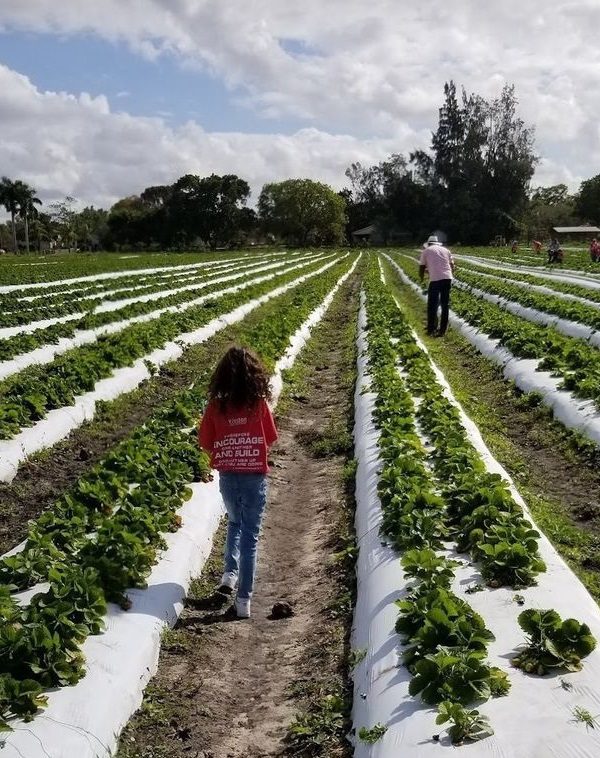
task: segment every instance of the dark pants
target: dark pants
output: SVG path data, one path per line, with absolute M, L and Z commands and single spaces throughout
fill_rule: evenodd
M 439 333 L 443 334 L 447 331 L 449 312 L 449 303 L 452 280 L 448 279 L 433 281 L 429 283 L 428 292 L 427 315 L 427 330 L 428 334 L 434 334 L 437 327 L 437 317 L 438 309 L 441 305 L 441 315 Z

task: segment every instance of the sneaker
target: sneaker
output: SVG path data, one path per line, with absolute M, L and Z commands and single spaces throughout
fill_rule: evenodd
M 250 598 L 242 598 L 236 597 L 235 602 L 235 608 L 236 614 L 238 618 L 247 619 L 251 617 L 251 602 Z
M 237 575 L 231 572 L 227 572 L 222 575 L 220 585 L 217 591 L 223 594 L 227 595 L 231 595 L 237 584 Z

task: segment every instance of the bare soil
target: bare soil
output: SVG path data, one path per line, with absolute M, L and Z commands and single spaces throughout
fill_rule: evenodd
M 259 549 L 259 560 L 251 621 L 233 620 L 229 611 L 184 610 L 178 628 L 164 642 L 158 672 L 148 689 L 143 706 L 121 737 L 119 758 L 156 758 L 160 756 L 210 758 L 261 758 L 291 754 L 299 756 L 320 755 L 343 757 L 350 755 L 342 736 L 333 738 L 323 750 L 304 744 L 291 747 L 285 737 L 296 714 L 310 707 L 308 700 L 336 688 L 347 688 L 346 663 L 352 598 L 337 569 L 332 567 L 332 554 L 341 547 L 339 533 L 348 529 L 347 499 L 343 482 L 345 455 L 328 449 L 347 438 L 347 426 L 352 415 L 350 385 L 354 372 L 354 351 L 339 337 L 356 315 L 357 283 L 352 280 L 320 329 L 320 342 L 309 359 L 313 362 L 301 392 L 292 394 L 284 401 L 285 413 L 278 421 L 280 438 L 274 451 L 268 504 Z M 215 586 L 222 564 L 219 554 L 213 551 L 206 581 L 199 592 L 206 597 Z M 271 612 L 277 602 L 289 603 L 294 615 L 275 619 Z M 342 419 L 347 425 L 333 441 L 327 436 L 343 427 Z

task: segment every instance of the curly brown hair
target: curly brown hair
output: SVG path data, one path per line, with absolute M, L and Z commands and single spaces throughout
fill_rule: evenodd
M 271 400 L 271 390 L 269 378 L 266 370 L 258 356 L 250 350 L 237 345 L 229 348 L 221 359 L 214 372 L 209 385 L 208 394 L 210 400 L 218 403 L 221 412 L 225 412 L 228 407 L 239 408 L 245 407 L 251 409 L 257 406 L 260 399 Z

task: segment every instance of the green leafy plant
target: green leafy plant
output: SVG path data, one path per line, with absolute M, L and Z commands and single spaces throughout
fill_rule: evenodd
M 504 672 L 485 664 L 483 652 L 451 651 L 442 647 L 437 652 L 426 656 L 415 664 L 416 676 L 410 681 L 409 690 L 411 695 L 420 694 L 423 701 L 429 704 L 437 704 L 445 700 L 465 705 L 475 700 L 486 700 L 494 694 L 505 695 L 509 688 L 508 677 Z
M 433 584 L 443 587 L 448 587 L 454 575 L 454 569 L 461 563 L 438 555 L 431 548 L 425 548 L 420 550 L 416 549 L 406 551 L 402 557 L 401 561 L 404 572 L 407 576 L 429 584 Z
M 577 723 L 584 723 L 587 729 L 595 729 L 598 724 L 597 717 L 594 717 L 590 711 L 580 706 L 576 706 L 573 710 L 573 720 Z
M 353 669 L 357 666 L 366 658 L 367 652 L 367 648 L 360 648 L 351 650 L 349 658 L 349 668 Z
M 552 610 L 527 609 L 519 615 L 518 622 L 528 638 L 528 645 L 512 661 L 513 666 L 532 674 L 543 675 L 553 669 L 564 669 L 570 671 L 579 671 L 582 666 L 582 660 L 596 648 L 596 641 L 587 625 L 581 623 L 574 619 L 567 619 L 563 621 L 557 612 Z
M 301 750 L 307 754 L 323 754 L 332 740 L 337 739 L 344 731 L 348 714 L 348 704 L 342 696 L 337 694 L 330 694 L 315 702 L 308 711 L 297 716 L 290 726 L 285 740 L 295 750 Z
M 433 653 L 441 647 L 453 650 L 485 652 L 488 642 L 494 639 L 493 635 L 485 626 L 483 619 L 471 609 L 469 605 L 446 590 L 434 587 L 429 593 L 421 595 L 418 591 L 413 598 L 396 602 L 401 611 L 396 623 L 396 630 L 405 635 L 404 643 L 409 645 L 403 653 L 403 661 L 410 666 L 416 661 L 429 653 Z
M 489 718 L 476 710 L 468 710 L 459 704 L 444 700 L 439 706 L 436 724 L 440 725 L 450 722 L 451 726 L 447 730 L 453 744 L 460 745 L 465 742 L 475 742 L 495 734 L 489 723 Z
M 477 583 L 473 583 L 475 584 L 470 585 L 465 589 L 465 593 L 468 594 L 474 594 L 485 591 L 485 587 L 483 584 Z
M 29 679 L 18 680 L 7 674 L 0 674 L 0 732 L 13 730 L 8 722 L 11 717 L 19 717 L 29 722 L 38 710 L 47 705 L 47 697 L 42 694 L 42 687 L 39 682 Z
M 368 744 L 375 744 L 384 736 L 387 731 L 387 727 L 381 724 L 377 724 L 371 728 L 361 727 L 358 733 L 359 739 Z

